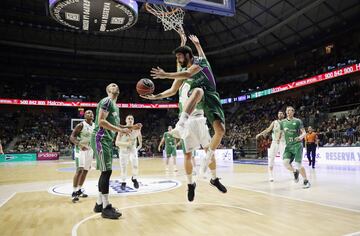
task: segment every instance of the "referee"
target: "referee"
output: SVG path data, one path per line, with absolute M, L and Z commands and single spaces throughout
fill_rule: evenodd
M 309 126 L 308 129 L 308 131 L 305 137 L 305 145 L 307 152 L 307 157 L 309 161 L 309 166 L 312 166 L 312 168 L 315 168 L 315 164 L 316 160 L 315 161 L 316 153 L 316 148 L 318 145 L 318 139 L 317 135 L 313 130 L 311 126 Z

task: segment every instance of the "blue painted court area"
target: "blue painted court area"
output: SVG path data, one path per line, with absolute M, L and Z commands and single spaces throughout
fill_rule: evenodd
M 267 165 L 268 163 L 268 161 L 267 160 L 259 159 L 246 159 L 242 160 L 234 160 L 234 164 L 244 164 L 259 165 Z

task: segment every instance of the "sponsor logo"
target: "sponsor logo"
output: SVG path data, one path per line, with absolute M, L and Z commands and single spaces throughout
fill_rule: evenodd
M 5 156 L 5 160 L 7 160 L 7 161 L 16 159 L 16 156 L 6 154 Z
M 170 179 L 156 178 L 138 178 L 139 185 L 139 189 L 135 189 L 131 180 L 129 178 L 126 182 L 126 186 L 125 190 L 121 190 L 121 181 L 116 179 L 117 180 L 111 180 L 110 183 L 109 194 L 115 196 L 121 196 L 134 195 L 147 194 L 171 190 L 177 188 L 181 186 L 181 182 L 177 180 Z M 52 186 L 54 187 L 49 188 L 48 192 L 56 195 L 67 196 L 71 196 L 73 190 L 72 183 L 66 183 L 68 184 L 63 184 Z M 98 194 L 98 181 L 93 180 L 91 181 L 86 181 L 83 187 L 85 191 L 89 196 L 96 197 Z

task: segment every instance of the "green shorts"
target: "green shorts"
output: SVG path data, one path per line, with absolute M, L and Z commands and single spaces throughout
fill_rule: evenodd
M 95 139 L 95 135 L 93 135 L 91 139 L 91 146 L 94 152 L 94 155 L 96 159 L 96 163 L 97 169 L 103 172 L 104 171 L 112 170 L 113 149 L 113 142 L 109 140 L 102 140 L 100 141 Z
M 303 152 L 303 147 L 301 143 L 296 143 L 294 144 L 287 144 L 285 148 L 285 150 L 283 154 L 283 159 L 289 159 L 290 161 L 294 160 L 295 162 L 300 163 L 302 162 Z
M 168 158 L 172 156 L 176 157 L 176 147 L 174 146 L 166 146 L 165 151 L 166 151 L 166 155 Z
M 200 103 L 203 108 L 204 112 L 205 115 L 212 127 L 214 121 L 216 120 L 220 120 L 224 125 L 225 123 L 225 117 L 219 95 L 217 92 L 208 92 L 204 91 L 204 96 Z

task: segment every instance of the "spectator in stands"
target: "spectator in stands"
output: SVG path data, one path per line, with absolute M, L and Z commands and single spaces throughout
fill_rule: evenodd
M 360 137 L 358 137 L 356 142 L 353 143 L 352 146 L 359 147 L 360 147 Z
M 335 144 L 333 138 L 329 138 L 328 142 L 323 146 L 326 147 L 331 147 L 335 146 Z
M 3 147 L 2 149 L 1 139 L 0 141 L 0 154 L 4 154 Z

